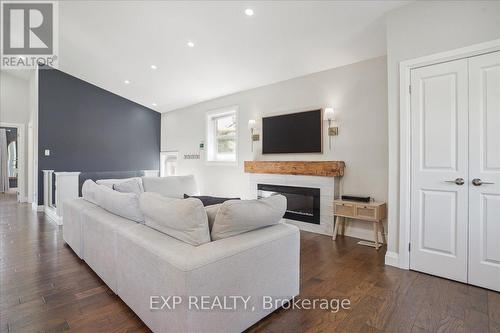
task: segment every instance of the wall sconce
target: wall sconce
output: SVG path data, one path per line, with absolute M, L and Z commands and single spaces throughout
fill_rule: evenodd
M 254 132 L 256 128 L 256 121 L 254 120 L 249 120 L 248 123 L 248 128 L 250 129 L 251 133 L 251 150 L 253 153 L 253 143 L 260 140 L 260 138 L 259 134 L 254 134 Z
M 331 107 L 326 107 L 324 110 L 324 120 L 328 120 L 328 127 L 329 145 L 329 149 L 331 149 L 331 137 L 333 136 L 337 136 L 338 134 L 338 128 L 337 124 L 335 120 L 335 113 L 333 108 Z

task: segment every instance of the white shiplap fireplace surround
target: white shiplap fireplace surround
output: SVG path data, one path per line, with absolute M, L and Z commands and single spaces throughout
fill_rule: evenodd
M 333 213 L 333 200 L 339 196 L 339 184 L 340 178 L 343 174 L 344 164 L 343 162 L 332 161 L 332 168 L 326 172 L 322 169 L 315 168 L 314 164 L 319 162 L 298 162 L 298 166 L 291 162 L 264 162 L 253 161 L 245 163 L 245 172 L 250 173 L 250 186 L 252 195 L 256 198 L 258 193 L 258 184 L 278 185 L 299 187 L 318 188 L 320 191 L 320 225 L 316 224 L 286 219 L 285 222 L 298 226 L 301 230 L 328 235 L 332 235 L 334 218 Z M 262 162 L 264 167 L 260 168 Z M 325 162 L 320 162 L 324 165 Z

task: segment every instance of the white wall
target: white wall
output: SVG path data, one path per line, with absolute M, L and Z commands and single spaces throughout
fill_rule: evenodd
M 0 73 L 0 120 L 3 122 L 27 124 L 29 117 L 29 81 L 13 75 L 3 70 Z
M 389 200 L 388 204 L 389 212 L 389 228 L 388 251 L 397 254 L 399 247 L 398 241 L 399 233 L 399 139 L 399 62 L 423 56 L 467 46 L 478 43 L 500 38 L 500 1 L 418 1 L 390 12 L 387 16 L 387 41 L 389 128 Z
M 344 160 L 347 166 L 343 182 L 343 193 L 372 195 L 377 200 L 387 200 L 387 164 L 388 158 L 387 145 L 387 80 L 386 57 L 381 57 L 238 93 L 167 113 L 162 115 L 162 151 L 179 150 L 179 169 L 182 174 L 195 174 L 202 194 L 210 195 L 250 197 L 248 174 L 243 173 L 243 161 L 254 159 L 281 160 Z M 320 108 L 332 104 L 338 112 L 339 136 L 333 138 L 332 150 L 328 151 L 328 136 L 324 130 L 324 154 L 276 155 L 260 155 L 260 142 L 255 145 L 256 151 L 252 154 L 250 148 L 250 133 L 246 126 L 249 119 L 259 119 L 264 115 L 284 113 Z M 183 159 L 183 155 L 198 152 L 198 144 L 205 139 L 205 115 L 206 111 L 232 105 L 239 105 L 239 159 L 237 166 L 218 166 L 208 165 L 202 160 Z M 365 230 L 371 226 L 361 222 L 348 229 L 347 234 L 360 236 L 372 234 Z
M 2 70 L 0 73 L 0 122 L 5 123 L 12 123 L 24 125 L 25 142 L 24 149 L 24 194 L 27 195 L 28 191 L 28 169 L 27 165 L 28 161 L 28 153 L 27 126 L 30 116 L 30 81 L 26 75 L 19 77 Z

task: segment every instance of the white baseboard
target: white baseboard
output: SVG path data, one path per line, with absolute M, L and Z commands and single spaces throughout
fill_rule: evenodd
M 374 241 L 373 232 L 371 229 L 365 229 L 354 226 L 348 224 L 345 231 L 345 236 L 356 238 L 373 242 Z M 325 227 L 320 225 L 291 220 L 285 219 L 286 223 L 288 223 L 297 226 L 301 230 L 315 233 L 329 236 L 331 237 L 333 233 L 332 231 L 325 231 Z M 379 234 L 379 241 L 382 239 L 381 234 Z
M 32 210 L 36 211 L 37 212 L 44 212 L 44 207 L 45 206 L 41 205 L 32 204 Z
M 373 230 L 364 229 L 362 228 L 358 228 L 354 226 L 349 226 L 349 224 L 346 228 L 345 235 L 347 236 L 356 238 L 369 241 L 374 242 L 374 235 Z M 382 235 L 380 232 L 378 236 L 379 238 L 379 242 L 382 242 Z
M 387 251 L 385 257 L 385 265 L 391 266 L 399 268 L 399 257 L 398 253 L 390 251 Z
M 26 197 L 21 197 L 19 200 L 20 203 L 27 203 L 28 202 L 28 198 Z

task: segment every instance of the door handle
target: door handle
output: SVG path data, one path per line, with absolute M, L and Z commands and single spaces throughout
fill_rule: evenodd
M 463 178 L 457 178 L 454 180 L 446 180 L 445 182 L 451 183 L 455 183 L 456 185 L 460 185 L 460 186 L 465 184 L 465 182 Z
M 477 178 L 476 178 L 472 180 L 472 184 L 475 186 L 480 186 L 484 184 L 494 184 L 494 182 L 492 182 L 482 181 L 481 179 Z

